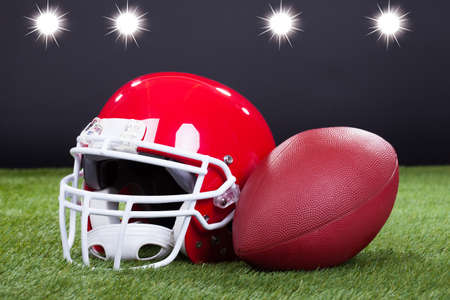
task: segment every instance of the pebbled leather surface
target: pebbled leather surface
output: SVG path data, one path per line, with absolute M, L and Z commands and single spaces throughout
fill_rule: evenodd
M 344 127 L 333 127 L 306 131 L 292 137 L 272 151 L 270 155 L 260 163 L 249 179 L 241 194 L 233 224 L 233 240 L 236 253 L 242 258 L 252 264 L 269 269 L 311 269 L 339 264 L 354 256 L 374 238 L 386 221 L 394 204 L 398 186 L 398 165 L 396 153 L 392 146 L 379 136 L 360 129 Z

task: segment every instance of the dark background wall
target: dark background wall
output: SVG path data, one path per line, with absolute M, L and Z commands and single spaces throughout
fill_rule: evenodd
M 114 13 L 114 2 L 110 0 L 50 1 L 69 13 L 69 25 L 71 31 L 59 37 L 60 49 L 52 45 L 46 50 L 42 43 L 35 43 L 33 36 L 25 37 L 28 25 L 24 17 L 35 13 L 34 3 L 45 6 L 44 0 L 3 1 L 0 9 L 1 21 L 0 167 L 68 166 L 72 163 L 68 152 L 80 130 L 96 115 L 110 95 L 125 82 L 142 74 L 160 71 L 184 71 L 206 76 L 230 86 L 249 98 L 262 112 L 272 129 L 277 143 L 300 131 L 312 128 L 341 125 L 358 127 L 377 133 L 392 143 L 397 150 L 402 164 L 450 164 L 450 94 L 449 89 L 450 19 L 450 2 L 414 0 L 392 1 L 411 13 L 411 26 L 414 32 L 403 35 L 400 41 L 402 47 L 391 47 L 388 51 L 374 36 L 366 37 L 370 23 L 363 17 L 377 14 L 376 1 L 349 0 L 345 1 L 319 0 L 285 1 L 286 6 L 291 5 L 298 11 L 303 11 L 302 24 L 305 32 L 293 37 L 294 49 L 285 44 L 280 48 L 266 36 L 258 36 L 261 24 L 256 17 L 266 15 L 269 2 L 277 7 L 279 1 L 224 1 L 134 0 L 129 2 L 149 12 L 149 26 L 152 32 L 139 36 L 140 49 L 131 44 L 126 52 L 122 43 L 114 43 L 114 37 L 105 37 L 106 23 L 103 17 Z M 117 0 L 120 6 L 126 2 Z

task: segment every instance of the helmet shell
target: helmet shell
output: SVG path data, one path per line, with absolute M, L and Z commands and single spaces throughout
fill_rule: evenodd
M 227 160 L 228 166 L 238 185 L 242 188 L 251 172 L 260 160 L 266 156 L 275 146 L 272 134 L 265 120 L 256 108 L 240 94 L 224 85 L 203 77 L 185 73 L 165 72 L 141 76 L 125 84 L 110 98 L 99 114 L 98 118 L 118 118 L 140 120 L 146 120 L 148 124 L 145 138 L 150 142 L 178 148 L 210 156 L 222 160 Z M 192 218 L 184 242 L 187 256 L 194 262 L 216 261 L 233 258 L 232 240 L 230 227 L 210 231 L 204 229 L 196 219 Z M 234 209 L 233 205 L 224 209 L 214 206 L 212 199 L 198 200 L 195 207 L 210 223 L 219 222 Z M 215 190 L 224 182 L 224 174 L 216 168 L 209 167 L 203 183 L 201 191 Z M 177 159 L 190 164 L 200 164 L 197 162 Z M 149 149 L 137 149 L 145 153 Z

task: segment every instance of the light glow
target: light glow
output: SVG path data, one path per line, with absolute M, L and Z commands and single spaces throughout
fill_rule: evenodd
M 409 12 L 405 13 L 401 13 L 400 8 L 392 9 L 389 1 L 386 9 L 384 9 L 378 5 L 378 7 L 380 14 L 374 18 L 366 17 L 375 24 L 368 29 L 373 30 L 367 34 L 370 35 L 376 33 L 380 34 L 378 40 L 384 37 L 386 44 L 387 49 L 393 39 L 399 47 L 400 45 L 398 37 L 402 32 L 407 31 L 411 31 L 406 25 L 408 21 L 407 17 Z
M 66 19 L 64 18 L 68 13 L 68 12 L 61 14 L 59 13 L 57 8 L 50 7 L 48 0 L 47 5 L 45 10 L 41 10 L 41 9 L 36 3 L 37 12 L 34 17 L 24 17 L 33 23 L 29 28 L 30 30 L 26 35 L 26 36 L 36 32 L 37 36 L 36 40 L 38 40 L 42 37 L 45 42 L 46 49 L 48 46 L 48 40 L 52 39 L 59 48 L 59 44 L 56 37 L 61 31 L 70 31 L 65 27 Z
M 269 22 L 269 26 L 270 28 L 275 34 L 280 35 L 284 35 L 289 33 L 292 29 L 292 24 L 293 22 L 291 16 L 290 16 L 286 13 L 281 12 L 274 15 L 270 18 Z
M 120 14 L 115 21 L 115 24 L 119 32 L 120 32 L 125 35 L 131 35 L 135 33 L 138 29 L 139 22 L 137 16 L 134 14 L 130 12 L 127 12 Z
M 394 35 L 400 28 L 400 20 L 398 16 L 394 13 L 387 13 L 380 16 L 377 21 L 377 27 L 379 27 L 382 32 L 387 35 Z
M 299 17 L 302 13 L 292 14 L 291 12 L 291 8 L 287 9 L 283 8 L 282 1 L 280 1 L 280 7 L 276 12 L 270 4 L 269 5 L 271 11 L 271 15 L 267 17 L 257 17 L 264 21 L 265 25 L 263 27 L 264 31 L 259 34 L 262 35 L 266 33 L 271 32 L 271 39 L 275 37 L 277 38 L 279 48 L 281 47 L 281 43 L 284 38 L 292 48 L 293 46 L 290 37 L 293 33 L 298 32 L 303 32 L 303 30 L 298 27 Z
M 127 48 L 129 38 L 133 40 L 137 47 L 140 47 L 135 37 L 142 31 L 151 31 L 145 27 L 146 18 L 144 18 L 147 13 L 139 14 L 137 7 L 133 9 L 130 8 L 127 1 L 126 7 L 125 11 L 120 9 L 116 3 L 116 7 L 119 13 L 115 16 L 111 17 L 104 17 L 111 22 L 110 26 L 107 28 L 111 30 L 105 34 L 109 35 L 116 32 L 117 36 L 116 41 L 121 37 L 125 44 L 125 48 Z

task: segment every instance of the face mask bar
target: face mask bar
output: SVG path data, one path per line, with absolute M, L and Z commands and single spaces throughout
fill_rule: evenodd
M 77 146 L 71 149 L 70 154 L 75 158 L 73 173 L 63 178 L 60 183 L 59 208 L 60 227 L 64 259 L 72 263 L 70 251 L 74 243 L 76 228 L 76 212 L 81 213 L 81 239 L 82 259 L 84 264 L 89 266 L 88 225 L 88 216 L 97 215 L 121 217 L 119 235 L 117 239 L 117 249 L 114 256 L 114 270 L 120 269 L 122 249 L 126 234 L 129 218 L 144 218 L 183 217 L 180 228 L 174 233 L 175 243 L 169 255 L 159 262 L 133 268 L 146 268 L 151 267 L 156 268 L 167 265 L 174 260 L 179 253 L 192 216 L 196 218 L 205 229 L 214 230 L 223 227 L 231 221 L 234 215 L 234 210 L 221 221 L 216 223 L 208 224 L 204 217 L 194 208 L 197 200 L 216 198 L 223 204 L 224 195 L 233 195 L 224 207 L 237 201 L 236 193 L 229 190 L 238 189 L 235 183 L 235 179 L 228 167 L 223 161 L 212 157 L 196 153 L 191 153 L 176 148 L 158 144 L 139 141 L 124 140 L 117 138 L 93 137 L 89 139 L 102 147 L 96 148 L 83 147 L 79 136 Z M 142 196 L 99 193 L 78 188 L 79 177 L 83 175 L 80 169 L 82 156 L 87 154 L 103 156 L 110 158 L 124 159 L 149 164 L 186 171 L 197 175 L 192 194 L 153 196 Z M 200 167 L 185 164 L 160 158 L 115 150 L 125 144 L 128 149 L 136 149 L 140 147 L 162 153 L 168 153 L 181 157 L 201 161 Z M 223 171 L 227 180 L 215 191 L 200 192 L 209 165 L 215 165 Z M 132 211 L 133 204 L 140 204 L 172 203 L 174 202 L 187 202 L 185 209 L 168 211 Z M 93 208 L 89 206 L 92 199 L 125 203 L 125 210 L 112 210 Z M 67 236 L 66 217 L 66 209 L 70 209 L 69 224 L 69 233 Z

